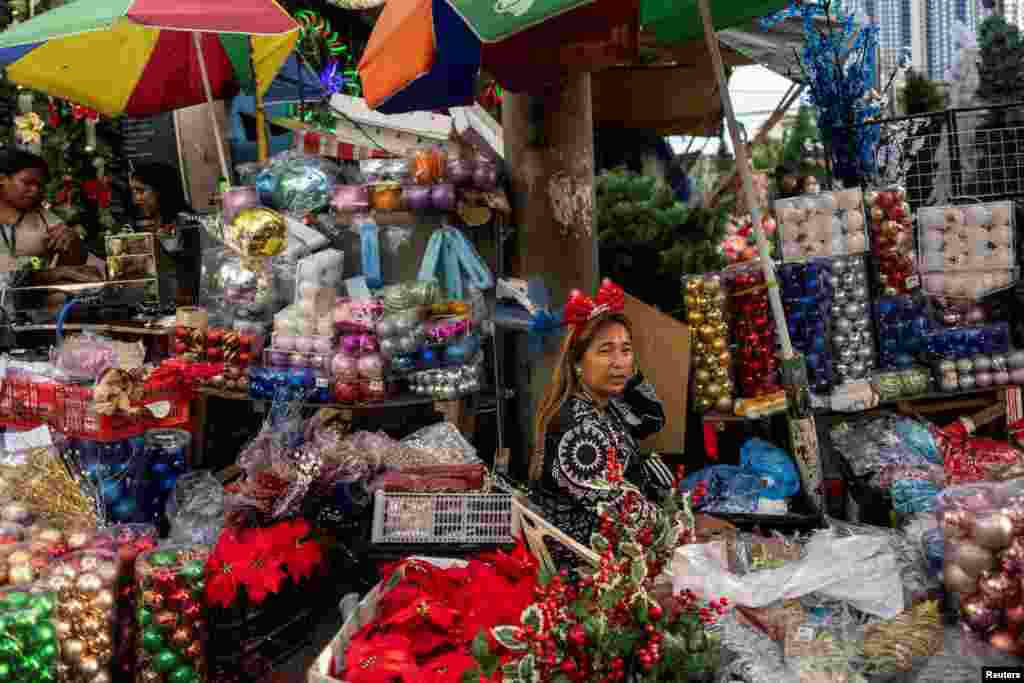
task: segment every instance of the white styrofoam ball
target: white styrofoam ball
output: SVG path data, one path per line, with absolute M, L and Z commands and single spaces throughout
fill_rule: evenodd
M 954 207 L 947 207 L 944 211 L 944 219 L 947 226 L 954 226 L 961 225 L 964 223 L 964 219 L 961 209 Z
M 932 208 L 923 208 L 918 213 L 918 219 L 922 228 L 926 230 L 944 230 L 946 225 L 942 211 Z
M 969 206 L 964 209 L 964 220 L 965 224 L 977 226 L 987 226 L 991 224 L 992 220 L 991 212 L 988 207 L 980 204 L 975 206 Z
M 1011 221 L 1012 210 L 1012 203 L 1002 203 L 993 204 L 990 208 L 992 220 L 992 224 L 995 226 L 1009 225 Z
M 850 210 L 845 214 L 847 231 L 853 232 L 856 231 L 863 231 L 864 223 L 864 219 L 863 214 L 859 211 Z
M 848 253 L 864 253 L 867 249 L 866 238 L 863 231 L 856 231 L 848 234 L 847 239 L 847 245 Z
M 1012 244 L 1012 228 L 1008 225 L 994 225 L 989 232 L 989 239 L 995 244 L 1009 248 Z

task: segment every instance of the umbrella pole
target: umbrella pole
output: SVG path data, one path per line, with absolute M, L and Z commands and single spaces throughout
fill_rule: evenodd
M 782 377 L 790 413 L 798 418 L 810 417 L 812 413 L 806 366 L 801 355 L 794 353 L 768 242 L 763 230 L 760 212 L 757 206 L 747 148 L 740 135 L 733 108 L 708 0 L 698 0 L 706 41 L 715 71 L 727 124 L 734 149 L 745 196 L 750 210 L 761 263 L 781 351 L 782 363 Z
M 269 153 L 269 148 L 266 119 L 266 115 L 262 95 L 257 84 L 257 91 L 255 96 L 256 110 L 257 141 L 258 157 L 258 161 L 262 163 L 268 159 Z
M 787 326 L 778 284 L 776 280 L 768 241 L 764 233 L 753 187 L 752 176 L 746 147 L 740 135 L 728 89 L 724 66 L 719 49 L 717 34 L 714 28 L 708 0 L 698 0 L 704 28 L 705 37 L 717 79 L 725 116 L 734 150 L 745 197 L 750 208 L 752 222 L 773 315 L 784 361 L 793 358 L 794 353 Z
M 219 122 L 214 107 L 214 102 L 206 64 L 201 45 L 201 38 L 199 32 L 192 32 L 193 43 L 195 47 L 200 68 L 203 86 L 207 102 L 207 106 L 212 125 L 223 179 L 230 185 L 231 177 L 225 153 Z

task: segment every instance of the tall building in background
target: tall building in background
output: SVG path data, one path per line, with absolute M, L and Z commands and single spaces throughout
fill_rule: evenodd
M 860 14 L 879 26 L 879 65 L 881 81 L 886 83 L 893 72 L 905 60 L 916 70 L 923 72 L 927 69 L 924 14 L 922 3 L 928 0 L 851 0 L 843 5 L 856 14 Z
M 959 22 L 965 25 L 971 30 L 976 30 L 981 20 L 981 13 L 978 0 L 925 0 L 925 37 L 927 48 L 927 76 L 934 81 L 944 81 L 948 70 L 953 64 L 956 48 L 954 28 Z
M 1024 29 L 1024 0 L 994 0 L 993 5 L 993 11 L 998 14 L 1002 15 L 1009 24 L 1017 26 L 1019 28 Z

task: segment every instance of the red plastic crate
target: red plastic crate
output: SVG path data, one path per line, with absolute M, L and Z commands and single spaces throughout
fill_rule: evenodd
M 45 424 L 67 436 L 100 441 L 115 441 L 138 436 L 151 428 L 187 427 L 191 421 L 189 392 L 174 378 L 163 378 L 147 385 L 144 397 L 136 406 L 150 409 L 137 416 L 121 415 L 107 416 L 96 414 L 91 386 L 36 383 L 17 379 L 5 381 L 0 392 L 0 424 L 9 427 L 28 429 Z

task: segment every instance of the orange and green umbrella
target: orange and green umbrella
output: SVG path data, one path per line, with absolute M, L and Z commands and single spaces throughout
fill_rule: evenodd
M 227 97 L 242 89 L 263 94 L 293 50 L 300 34 L 298 24 L 274 0 L 76 0 L 41 14 L 0 33 L 0 67 L 5 67 L 8 78 L 17 84 L 93 108 L 104 115 L 146 116 Z M 210 92 L 204 87 L 204 69 Z

